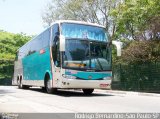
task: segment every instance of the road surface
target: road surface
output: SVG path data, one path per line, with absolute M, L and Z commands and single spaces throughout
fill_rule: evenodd
M 86 113 L 90 112 L 97 113 L 108 113 L 112 112 L 115 113 L 132 112 L 130 113 L 137 112 L 160 112 L 160 94 L 155 95 L 157 96 L 147 95 L 138 95 L 135 93 L 119 93 L 112 91 L 110 93 L 106 91 L 102 90 L 97 90 L 90 96 L 86 96 L 81 92 L 83 91 L 60 91 L 56 94 L 48 94 L 43 91 L 39 88 L 32 88 L 27 90 L 19 89 L 15 86 L 0 86 L 0 112 L 19 113 L 58 113 L 56 112 L 65 113 Z

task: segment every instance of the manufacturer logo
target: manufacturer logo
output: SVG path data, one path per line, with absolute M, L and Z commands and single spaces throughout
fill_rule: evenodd
M 88 75 L 88 79 L 92 79 L 92 78 L 91 74 L 89 77 Z

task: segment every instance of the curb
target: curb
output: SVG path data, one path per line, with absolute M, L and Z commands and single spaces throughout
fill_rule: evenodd
M 160 94 L 152 93 L 139 92 L 127 91 L 111 90 L 106 90 L 100 89 L 96 89 L 95 92 L 100 92 L 112 94 L 119 95 L 128 95 L 141 96 L 147 96 L 156 97 L 160 97 Z

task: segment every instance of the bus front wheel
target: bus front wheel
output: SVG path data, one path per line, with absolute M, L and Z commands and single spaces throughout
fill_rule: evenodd
M 56 88 L 52 88 L 51 83 L 51 81 L 49 77 L 46 82 L 46 87 L 45 85 L 47 93 L 51 94 L 56 92 L 58 90 Z
M 87 95 L 91 95 L 93 93 L 94 89 L 82 89 L 84 94 Z

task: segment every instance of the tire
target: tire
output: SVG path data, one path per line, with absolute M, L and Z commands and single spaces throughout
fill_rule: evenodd
M 87 95 L 91 95 L 93 93 L 94 89 L 82 89 L 84 94 Z
M 23 85 L 21 80 L 18 80 L 18 87 L 19 89 L 23 89 Z
M 46 89 L 46 87 L 41 87 L 44 92 Z
M 57 89 L 56 88 L 52 88 L 51 83 L 50 77 L 48 75 L 46 81 L 45 85 L 47 93 L 51 94 L 57 92 Z
M 19 80 L 18 83 L 18 88 L 21 89 L 28 89 L 30 87 L 28 85 L 24 85 L 22 84 L 22 80 Z
M 30 86 L 26 85 L 22 85 L 22 89 L 29 89 Z

